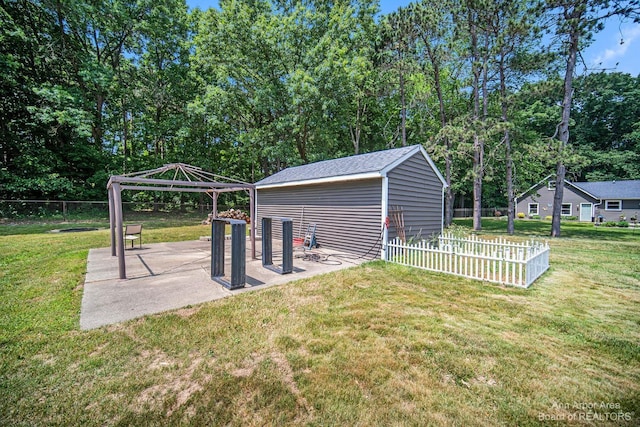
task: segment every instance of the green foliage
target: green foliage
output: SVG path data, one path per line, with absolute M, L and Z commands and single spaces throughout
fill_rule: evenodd
M 594 73 L 576 79 L 569 146 L 558 155 L 559 145 L 552 138 L 560 121 L 562 84 L 554 74 L 563 46 L 540 42 L 539 13 L 554 19 L 558 10 L 527 3 L 417 2 L 382 17 L 376 1 L 221 1 L 219 9 L 189 11 L 184 0 L 135 1 L 119 0 L 104 2 L 77 0 L 62 2 L 11 1 L 1 4 L 0 14 L 0 198 L 105 200 L 108 175 L 150 169 L 172 162 L 187 162 L 222 175 L 253 182 L 289 166 L 406 144 L 423 144 L 449 181 L 448 203 L 471 196 L 474 177 L 482 176 L 484 206 L 506 206 L 506 136 L 515 168 L 514 192 L 519 193 L 550 172 L 559 158 L 566 164 L 574 179 L 631 179 L 640 177 L 640 137 L 638 79 L 622 73 Z M 563 34 L 579 16 L 550 29 Z M 229 205 L 244 205 L 243 196 L 225 196 Z M 591 16 L 602 3 L 590 2 L 585 16 Z M 171 202 L 172 195 L 154 195 L 154 201 Z M 582 23 L 585 32 L 598 28 Z

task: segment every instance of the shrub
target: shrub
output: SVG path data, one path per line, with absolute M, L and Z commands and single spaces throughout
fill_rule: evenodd
M 447 232 L 457 238 L 466 238 L 471 234 L 472 230 L 471 228 L 467 227 L 457 224 L 452 224 L 445 228 Z M 435 239 L 437 241 L 438 234 L 437 236 L 436 234 Z
M 519 212 L 517 215 L 517 217 L 521 219 L 525 218 L 525 214 L 523 212 Z
M 540 219 L 540 215 L 530 215 L 530 218 L 533 219 Z
M 576 220 L 579 218 L 576 216 L 563 216 L 562 219 L 565 220 Z
M 545 220 L 552 220 L 552 216 L 551 215 L 547 215 L 546 217 L 545 215 Z
M 614 221 L 612 222 L 606 222 L 602 224 L 606 227 L 616 227 L 618 223 Z
M 618 227 L 628 228 L 629 227 L 629 223 L 626 221 L 619 221 L 617 224 Z

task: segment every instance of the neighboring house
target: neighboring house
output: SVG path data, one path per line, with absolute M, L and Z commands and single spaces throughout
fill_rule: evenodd
M 263 216 L 289 217 L 293 219 L 294 236 L 303 237 L 309 223 L 317 225 L 316 237 L 319 245 L 356 254 L 371 259 L 380 257 L 384 239 L 396 237 L 396 231 L 391 221 L 386 221 L 393 209 L 400 208 L 403 214 L 406 238 L 418 236 L 427 237 L 435 233 L 441 233 L 443 224 L 444 179 L 424 149 L 420 145 L 411 146 L 319 162 L 285 169 L 256 183 L 257 195 L 257 225 L 260 229 Z M 272 233 L 278 234 L 275 225 Z
M 640 180 L 630 180 L 591 182 L 570 182 L 565 180 L 561 215 L 575 217 L 581 221 L 619 221 L 624 218 L 629 221 L 632 217 L 637 219 L 640 212 Z M 527 217 L 538 216 L 542 218 L 552 215 L 555 186 L 555 178 L 551 174 L 516 198 L 517 213 L 523 212 Z

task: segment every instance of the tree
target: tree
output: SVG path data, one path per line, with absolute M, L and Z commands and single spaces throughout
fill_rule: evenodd
M 453 140 L 447 136 L 446 128 L 459 112 L 455 110 L 459 105 L 459 96 L 456 79 L 452 71 L 456 68 L 455 55 L 450 48 L 454 45 L 453 22 L 453 13 L 454 3 L 449 1 L 433 2 L 422 2 L 411 5 L 411 14 L 417 34 L 416 55 L 426 77 L 428 74 L 437 102 L 437 120 L 438 128 L 433 129 L 433 144 L 441 149 L 431 149 L 437 158 L 442 158 L 444 163 L 444 177 L 446 182 L 444 222 L 447 226 L 451 224 L 453 219 L 454 189 L 452 180 L 454 160 Z
M 591 41 L 593 33 L 602 29 L 606 19 L 614 16 L 630 18 L 639 23 L 640 3 L 636 0 L 625 1 L 621 0 L 548 0 L 546 7 L 553 20 L 555 34 L 561 39 L 566 59 L 566 65 L 564 73 L 562 108 L 561 120 L 553 137 L 558 139 L 558 159 L 556 169 L 556 185 L 553 208 L 551 237 L 559 237 L 561 233 L 560 226 L 561 211 L 566 173 L 565 157 L 565 149 L 569 141 L 569 133 L 573 91 L 573 82 L 579 51 Z
M 515 196 L 513 150 L 513 123 L 511 119 L 511 97 L 514 90 L 529 76 L 541 68 L 541 55 L 534 50 L 534 45 L 540 36 L 540 29 L 536 26 L 537 14 L 526 3 L 510 0 L 499 1 L 488 22 L 488 26 L 496 43 L 495 59 L 498 76 L 498 88 L 500 108 L 500 118 L 503 128 L 504 159 L 507 208 L 507 234 L 513 234 L 515 230 Z
M 637 133 L 640 128 L 640 79 L 629 74 L 600 72 L 587 74 L 576 79 L 572 115 L 574 127 L 570 140 L 571 145 L 585 154 L 590 159 L 589 166 L 582 171 L 581 179 L 593 180 L 636 179 L 640 178 L 640 140 Z
M 381 33 L 382 43 L 380 51 L 381 63 L 393 75 L 397 75 L 397 82 L 393 85 L 397 87 L 399 99 L 399 121 L 398 132 L 389 143 L 393 145 L 395 140 L 399 140 L 401 146 L 407 146 L 407 89 L 408 76 L 414 66 L 412 52 L 414 48 L 416 35 L 412 17 L 412 8 L 402 8 L 384 17 L 381 25 Z

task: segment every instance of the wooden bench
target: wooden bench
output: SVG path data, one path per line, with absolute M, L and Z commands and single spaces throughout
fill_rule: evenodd
M 133 248 L 134 248 L 134 241 L 140 239 L 139 246 L 141 249 L 142 237 L 141 239 L 142 228 L 142 224 L 136 224 L 134 225 L 126 225 L 125 230 L 125 240 L 130 240 Z

